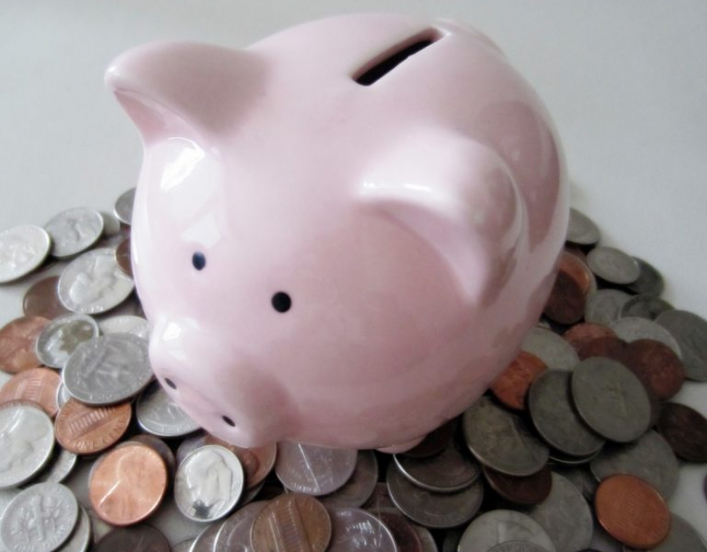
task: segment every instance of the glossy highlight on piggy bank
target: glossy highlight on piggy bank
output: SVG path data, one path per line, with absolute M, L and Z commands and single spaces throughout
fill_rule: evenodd
M 568 204 L 563 155 L 548 115 L 534 92 L 490 40 L 476 30 L 447 21 L 427 21 L 400 15 L 370 14 L 323 19 L 282 31 L 243 50 L 191 43 L 159 43 L 140 47 L 119 56 L 107 70 L 106 81 L 141 132 L 145 149 L 133 214 L 133 266 L 138 292 L 152 326 L 150 357 L 156 375 L 170 395 L 197 422 L 218 437 L 245 447 L 286 440 L 338 447 L 404 450 L 473 403 L 516 355 L 523 337 L 538 319 L 551 288 L 567 225 Z

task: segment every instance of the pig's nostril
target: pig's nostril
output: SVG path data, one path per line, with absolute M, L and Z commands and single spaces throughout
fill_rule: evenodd
M 230 417 L 226 416 L 222 416 L 222 418 L 226 424 L 227 424 L 232 427 L 235 427 L 236 424 L 235 423 Z
M 165 382 L 170 388 L 175 389 L 177 388 L 176 384 L 170 379 L 169 378 L 165 378 Z

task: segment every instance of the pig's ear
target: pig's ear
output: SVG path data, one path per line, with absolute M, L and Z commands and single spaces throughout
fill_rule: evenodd
M 208 137 L 236 124 L 239 113 L 261 88 L 262 65 L 253 53 L 200 44 L 178 42 L 174 43 L 156 43 L 136 48 L 121 55 L 112 62 L 105 74 L 105 81 L 137 126 L 145 142 L 177 136 L 196 138 Z
M 480 304 L 494 296 L 511 270 L 527 222 L 523 200 L 511 173 L 502 159 L 491 148 L 457 135 L 431 132 L 407 139 L 364 174 L 364 182 L 359 192 L 364 205 L 405 228 L 426 242 L 439 254 L 457 282 L 462 298 L 469 303 Z

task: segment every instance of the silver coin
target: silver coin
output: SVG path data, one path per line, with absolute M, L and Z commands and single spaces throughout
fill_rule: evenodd
M 207 436 L 206 432 L 201 432 L 190 436 L 182 440 L 179 445 L 176 452 L 175 457 L 177 465 L 181 464 L 191 452 L 205 445 Z
M 52 240 L 51 254 L 57 258 L 65 258 L 73 256 L 86 250 L 99 240 L 104 230 L 104 220 L 100 213 L 94 210 L 82 207 L 67 210 L 55 216 L 45 225 L 45 229 L 49 234 Z
M 179 509 L 187 518 L 197 521 L 214 521 L 225 516 L 234 508 L 242 493 L 244 485 L 244 473 L 240 462 L 234 453 L 223 447 L 216 445 L 207 445 L 192 452 L 178 467 L 174 485 L 174 494 L 176 503 Z
M 339 489 L 347 482 L 354 472 L 357 458 L 357 451 L 316 446 L 293 442 L 279 442 L 278 447 L 275 471 L 278 478 L 285 487 L 292 491 L 315 496 L 329 494 Z
M 682 358 L 682 351 L 676 339 L 672 336 L 670 332 L 656 322 L 645 318 L 635 317 L 623 317 L 611 323 L 610 327 L 616 334 L 621 339 L 627 342 L 631 342 L 640 339 L 650 339 L 661 342 L 672 349 L 678 357 Z
M 131 222 L 136 188 L 131 188 L 119 196 L 114 207 L 114 213 L 119 221 L 130 226 Z
M 69 314 L 54 319 L 44 328 L 38 337 L 36 345 L 36 354 L 40 361 L 47 366 L 55 368 L 63 368 L 67 361 L 78 345 L 99 335 L 99 326 L 92 317 L 82 314 Z
M 114 308 L 127 299 L 134 289 L 134 281 L 122 271 L 117 263 L 114 248 L 98 248 L 83 254 L 71 262 L 66 268 L 60 277 L 58 287 L 58 294 L 61 302 L 65 307 L 73 312 L 83 314 L 98 314 Z
M 422 543 L 423 552 L 438 552 L 438 548 L 435 540 L 431 533 L 427 528 L 414 524 L 412 524 Z
M 608 282 L 616 284 L 629 284 L 636 281 L 639 277 L 640 271 L 639 265 L 635 259 L 624 252 L 616 248 L 604 246 L 597 246 L 588 253 L 587 258 L 587 263 L 594 274 Z
M 121 234 L 121 224 L 115 215 L 107 212 L 101 211 L 100 213 L 103 219 L 103 228 L 104 226 L 103 235 L 106 238 L 112 238 L 120 234 Z
M 43 228 L 33 225 L 21 225 L 0 232 L 0 284 L 16 280 L 32 272 L 42 264 L 48 255 L 51 247 L 51 240 L 49 235 Z
M 357 454 L 356 466 L 353 474 L 345 484 L 339 489 L 330 494 L 320 496 L 319 499 L 325 506 L 352 507 L 361 507 L 372 495 L 378 480 L 378 476 L 379 472 L 377 459 L 374 452 L 370 450 L 359 450 Z
M 55 446 L 55 452 L 47 467 L 34 478 L 32 479 L 31 483 L 50 482 L 59 483 L 66 479 L 71 473 L 75 466 L 77 461 L 77 455 L 58 446 Z
M 77 524 L 79 517 L 79 505 L 73 493 L 65 486 L 55 483 L 40 483 L 20 492 L 8 506 L 5 514 L 0 523 L 0 537 L 10 552 L 53 552 L 67 541 Z
M 83 507 L 79 507 L 79 519 L 73 532 L 66 543 L 62 545 L 58 552 L 86 552 L 91 544 L 91 524 L 90 519 L 86 511 Z
M 577 411 L 590 428 L 607 439 L 618 442 L 629 442 L 637 439 L 648 430 L 651 420 L 651 403 L 645 388 L 638 378 L 627 368 L 618 362 L 608 358 L 592 357 L 581 362 L 576 368 L 571 377 L 572 395 Z
M 131 334 L 113 334 L 106 336 L 101 336 L 79 345 L 67 362 L 62 373 L 63 382 L 70 394 L 82 403 L 93 405 L 106 405 L 122 402 L 136 395 L 147 386 L 153 376 L 148 357 L 148 342 Z
M 607 445 L 591 464 L 591 470 L 595 478 L 600 481 L 617 474 L 628 474 L 641 478 L 651 485 L 667 500 L 673 495 L 677 487 L 679 470 L 679 465 L 676 457 L 670 446 L 661 435 L 651 429 L 635 442 L 625 445 Z
M 549 455 L 549 448 L 529 432 L 521 418 L 496 405 L 490 398 L 483 396 L 463 413 L 462 424 L 465 441 L 473 455 L 482 463 L 504 474 L 518 476 L 527 476 L 536 473 L 546 465 Z
M 589 502 L 593 502 L 595 494 L 599 484 L 588 469 L 581 467 L 553 466 L 552 470 L 565 478 L 572 483 Z
M 547 498 L 540 504 L 527 509 L 526 514 L 540 524 L 551 538 L 558 552 L 575 552 L 589 547 L 593 533 L 593 521 L 592 512 L 589 505 L 580 492 L 569 480 L 553 472 L 551 492 Z
M 429 528 L 439 529 L 456 527 L 471 520 L 477 513 L 481 505 L 484 494 L 483 484 L 478 480 L 462 491 L 451 493 L 437 493 L 422 488 L 415 485 L 402 474 L 395 463 L 391 462 L 388 466 L 386 479 L 391 498 L 396 506 L 409 518 L 415 522 Z
M 601 289 L 591 292 L 587 297 L 585 308 L 585 321 L 588 322 L 608 326 L 620 317 L 620 311 L 624 303 L 630 299 L 631 295 L 620 290 L 608 289 Z
M 667 538 L 656 547 L 651 549 L 651 552 L 707 552 L 707 545 L 697 530 L 685 520 L 675 514 L 671 514 L 671 525 L 670 532 Z M 638 551 L 624 546 L 624 552 L 640 552 Z
M 526 541 L 509 541 L 495 546 L 488 552 L 547 552 L 546 549 L 530 542 Z
M 556 552 L 555 545 L 543 527 L 527 515 L 510 510 L 500 509 L 487 512 L 473 520 L 464 532 L 458 546 L 458 552 L 489 552 L 493 547 L 505 542 L 522 540 L 539 546 L 549 552 Z
M 192 552 L 192 547 L 196 539 L 187 539 L 171 546 L 171 552 Z M 239 552 L 244 552 L 243 550 Z
M 47 414 L 39 408 L 26 404 L 8 403 L 0 407 L 0 462 L 0 489 L 19 485 L 29 480 L 41 471 L 51 457 L 54 446 L 54 428 L 51 420 Z
M 161 437 L 175 437 L 184 436 L 197 430 L 201 427 L 187 415 L 162 388 L 158 381 L 153 381 L 141 394 L 137 401 L 136 414 L 138 423 L 143 430 L 151 434 Z
M 481 468 L 477 461 L 466 451 L 460 449 L 453 439 L 449 443 L 441 453 L 428 458 L 414 458 L 400 454 L 394 455 L 394 460 L 400 472 L 414 484 L 425 489 L 435 492 L 453 492 L 461 490 L 471 485 L 480 476 Z
M 634 282 L 627 285 L 627 289 L 636 294 L 642 294 L 656 297 L 662 295 L 664 288 L 664 281 L 662 276 L 656 268 L 646 261 L 640 258 L 634 257 L 638 264 L 640 270 L 638 279 Z
M 328 509 L 332 524 L 332 534 L 330 543 L 327 548 L 327 552 L 354 552 L 362 550 L 374 552 L 397 552 L 398 548 L 391 532 L 378 518 L 363 510 L 356 508 L 330 507 Z
M 707 321 L 695 314 L 684 310 L 676 310 L 662 313 L 656 320 L 657 324 L 666 329 L 677 342 L 681 353 L 687 378 L 697 381 L 707 381 Z
M 590 462 L 601 453 L 601 449 L 594 453 L 586 456 L 576 456 L 568 455 L 556 449 L 550 450 L 549 460 L 555 464 L 565 467 L 572 467 L 581 466 Z
M 212 523 L 202 530 L 202 531 L 196 538 L 191 548 L 190 552 L 213 552 L 217 536 L 222 526 L 222 522 Z
M 566 241 L 580 245 L 593 245 L 599 242 L 601 237 L 599 229 L 591 219 L 576 209 L 571 208 L 570 213 L 566 238 Z
M 149 339 L 150 329 L 149 322 L 143 317 L 132 315 L 119 315 L 109 317 L 98 321 L 98 325 L 102 334 L 106 335 L 114 333 L 129 333 L 145 339 Z
M 60 409 L 70 398 L 72 398 L 70 394 L 64 385 L 61 382 L 57 389 L 57 403 Z
M 675 309 L 672 305 L 663 299 L 649 295 L 636 295 L 627 300 L 621 307 L 619 316 L 622 318 L 629 317 L 636 317 L 645 318 L 651 320 L 655 320 L 661 313 Z
M 549 369 L 562 370 L 572 370 L 579 360 L 576 350 L 566 341 L 561 337 L 550 330 L 538 327 L 534 327 L 525 338 L 522 343 L 521 349 L 538 357 Z
M 268 503 L 268 501 L 257 501 L 240 508 L 237 511 L 224 521 L 218 534 L 213 547 L 213 552 L 230 552 L 236 550 L 240 552 L 253 552 L 253 547 L 251 541 L 251 530 L 256 518 Z

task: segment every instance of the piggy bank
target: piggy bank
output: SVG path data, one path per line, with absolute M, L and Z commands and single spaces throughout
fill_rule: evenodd
M 538 319 L 554 280 L 556 264 L 566 233 L 568 202 L 563 156 L 547 112 L 534 92 L 488 37 L 456 23 L 385 14 L 368 14 L 325 19 L 287 29 L 242 50 L 194 43 L 156 43 L 121 54 L 107 70 L 106 81 L 139 130 L 145 149 L 133 210 L 132 255 L 137 290 L 152 326 L 150 357 L 156 376 L 173 398 L 199 425 L 226 441 L 248 447 L 284 440 L 336 447 L 404 450 L 473 403 L 516 355 L 523 337 Z

